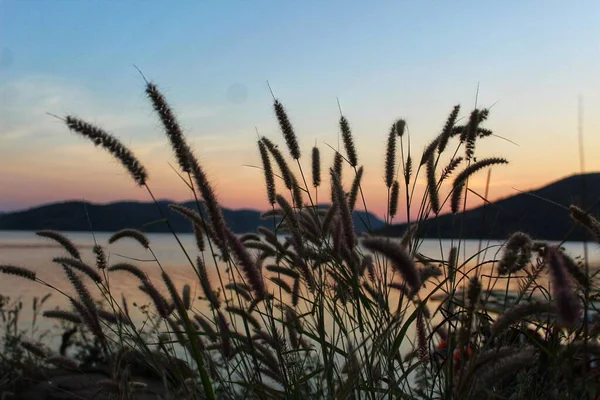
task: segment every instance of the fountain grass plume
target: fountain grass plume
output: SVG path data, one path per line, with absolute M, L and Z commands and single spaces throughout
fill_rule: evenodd
M 89 307 L 70 297 L 70 301 L 73 307 L 80 316 L 83 322 L 94 335 L 98 339 L 102 342 L 106 341 L 104 333 L 101 328 L 96 312 L 89 309 Z
M 155 84 L 148 82 L 146 86 L 146 94 L 151 101 L 154 109 L 158 115 L 163 125 L 166 134 L 176 155 L 179 165 L 183 172 L 190 173 L 192 170 L 189 157 L 190 149 L 186 141 L 182 130 L 171 108 L 163 95 Z
M 320 151 L 318 147 L 314 146 L 312 150 L 312 183 L 315 188 L 319 187 L 321 182 L 321 170 L 320 155 Z
M 471 309 L 475 310 L 478 305 L 482 289 L 482 284 L 478 277 L 476 276 L 470 278 L 467 290 L 467 294 L 468 304 Z
M 204 252 L 205 251 L 205 247 L 206 245 L 204 237 L 204 233 L 200 225 L 196 224 L 193 224 L 193 232 L 197 247 L 200 252 Z
M 227 360 L 232 357 L 234 351 L 232 342 L 231 337 L 231 333 L 229 329 L 229 325 L 223 313 L 220 310 L 217 314 L 217 319 L 219 330 L 220 337 L 221 341 L 221 348 L 224 356 Z
M 205 222 L 200 214 L 194 210 L 177 204 L 170 204 L 169 207 L 170 208 L 186 218 L 191 221 L 194 235 L 198 249 L 202 252 L 205 250 L 206 245 L 204 237 L 204 233 L 206 226 Z
M 466 159 L 471 160 L 474 154 L 475 147 L 475 143 L 477 136 L 477 131 L 479 124 L 481 121 L 480 110 L 476 109 L 471 112 L 469 121 L 461 137 L 461 141 L 466 142 Z
M 454 171 L 460 164 L 463 160 L 463 157 L 454 157 L 442 171 L 440 175 L 440 179 L 439 182 L 441 183 L 447 179 Z
M 518 304 L 508 309 L 494 321 L 490 329 L 491 335 L 492 338 L 497 336 L 512 324 L 521 322 L 531 316 L 537 315 L 552 314 L 556 313 L 556 309 L 551 303 L 533 302 L 526 302 L 521 304 Z
M 42 347 L 42 345 L 38 343 L 28 342 L 30 341 L 20 340 L 19 345 L 29 352 L 35 356 L 43 359 L 49 356 L 48 351 L 48 350 Z
M 78 324 L 82 322 L 81 317 L 77 314 L 72 312 L 61 310 L 45 310 L 42 314 L 45 318 L 56 319 L 73 323 Z
M 452 134 L 458 115 L 460 111 L 460 105 L 456 105 L 453 109 L 448 118 L 442 132 L 439 136 L 439 140 L 437 144 L 437 150 L 440 155 L 446 148 L 448 142 Z
M 385 167 L 385 183 L 388 190 L 393 184 L 395 173 L 396 146 L 396 139 L 398 132 L 396 127 L 397 123 L 394 123 L 392 126 L 388 135 L 388 139 L 386 148 Z
M 88 265 L 77 259 L 65 257 L 55 257 L 52 261 L 56 263 L 64 265 L 68 267 L 74 268 L 82 272 L 90 278 L 97 283 L 102 283 L 102 278 L 98 272 Z
M 429 198 L 431 209 L 436 215 L 440 213 L 440 202 L 435 171 L 435 165 L 433 155 L 431 155 L 426 162 L 427 191 Z
M 229 306 L 224 309 L 229 313 L 236 315 L 242 318 L 252 325 L 253 328 L 257 331 L 261 330 L 261 325 L 259 321 L 252 315 L 245 310 L 241 308 L 237 307 Z
M 191 309 L 192 302 L 191 297 L 191 288 L 189 284 L 185 284 L 183 287 L 182 292 L 182 299 L 184 307 L 187 311 Z
M 398 119 L 394 124 L 394 129 L 398 137 L 402 137 L 404 135 L 406 127 L 406 121 L 403 119 Z
M 102 246 L 95 244 L 93 247 L 92 251 L 96 258 L 96 267 L 101 270 L 106 269 L 107 267 L 107 260 L 106 255 Z
M 97 308 L 93 298 L 86 285 L 79 278 L 67 264 L 62 264 L 65 273 L 68 279 L 71 283 L 78 295 L 83 304 L 91 315 L 95 318 L 97 313 Z
M 260 225 L 257 229 L 259 233 L 260 233 L 265 236 L 265 240 L 275 248 L 280 254 L 281 255 L 285 254 L 286 250 L 283 245 L 279 240 L 277 236 L 274 232 L 267 228 Z
M 351 189 L 348 195 L 348 205 L 351 213 L 355 209 L 358 196 L 360 190 L 362 177 L 364 172 L 364 168 L 362 166 L 358 168 L 352 184 Z M 392 191 L 393 193 L 393 188 Z
M 343 157 L 340 153 L 336 151 L 334 155 L 333 169 L 336 174 L 339 178 L 340 180 L 342 179 L 343 163 Z
M 536 353 L 532 350 L 527 349 L 517 353 L 496 359 L 495 363 L 488 363 L 488 367 L 483 370 L 478 374 L 474 390 L 479 396 L 483 390 L 488 390 L 491 388 L 505 377 L 536 362 Z
M 358 159 L 356 149 L 350 128 L 348 121 L 344 116 L 340 116 L 340 122 L 339 120 L 340 130 L 342 134 L 342 139 L 345 147 L 347 158 L 349 163 L 352 167 L 356 167 L 358 164 Z
M 214 328 L 211 324 L 206 318 L 201 315 L 197 314 L 194 314 L 194 319 L 202 329 L 204 334 L 206 335 L 211 342 L 216 342 L 217 338 L 218 338 L 217 333 Z
M 226 233 L 227 240 L 235 257 L 239 263 L 241 268 L 245 275 L 247 281 L 252 287 L 254 295 L 257 300 L 262 300 L 268 297 L 261 270 L 258 267 L 248 251 L 236 235 L 227 228 Z
M 271 272 L 279 274 L 284 275 L 293 279 L 297 279 L 300 277 L 299 276 L 298 272 L 286 266 L 280 265 L 268 265 L 264 268 Z
M 107 270 L 112 272 L 115 271 L 124 271 L 129 273 L 135 276 L 142 282 L 149 280 L 147 276 L 141 269 L 134 265 L 129 263 L 121 262 L 110 266 Z
M 160 293 L 150 281 L 144 280 L 139 287 L 140 290 L 148 295 L 153 302 L 158 314 L 162 319 L 167 318 L 170 313 L 169 305 L 166 299 Z
M 166 272 L 162 271 L 161 274 L 162 279 L 168 291 L 174 305 L 178 312 L 182 313 L 185 309 L 183 301 L 174 283 L 171 278 Z
M 260 241 L 261 239 L 259 235 L 254 233 L 245 233 L 245 234 L 239 236 L 241 242 L 244 243 L 248 242 L 249 241 Z
M 289 167 L 282 154 L 278 148 L 272 141 L 265 137 L 262 137 L 261 140 L 265 145 L 269 151 L 273 156 L 280 170 L 282 178 L 287 189 L 292 189 L 294 182 L 291 171 Z
M 292 177 L 293 182 L 292 191 L 292 196 L 294 204 L 294 205 L 297 209 L 301 209 L 303 206 L 303 200 L 302 193 L 303 189 L 300 186 L 295 176 L 293 174 Z
M 293 159 L 298 160 L 301 156 L 301 154 L 297 138 L 292 125 L 290 121 L 286 111 L 284 107 L 279 100 L 275 100 L 273 105 L 278 122 L 283 135 L 289 150 L 290 154 Z
M 214 309 L 220 309 L 220 302 L 213 289 L 207 273 L 206 266 L 201 257 L 197 257 L 196 264 L 201 287 L 206 298 Z
M 278 194 L 276 197 L 277 202 L 284 214 L 285 219 L 289 225 L 289 229 L 292 235 L 292 242 L 297 253 L 302 256 L 304 255 L 303 244 L 302 236 L 298 219 L 292 207 L 287 200 L 283 196 Z
M 516 272 L 522 270 L 527 266 L 531 259 L 533 251 L 533 242 L 530 236 L 522 232 L 514 232 L 506 242 L 504 254 L 499 263 L 498 272 L 502 275 Z
M 356 245 L 356 235 L 351 213 L 341 182 L 340 177 L 333 168 L 330 172 L 332 183 L 332 202 L 337 203 L 340 215 L 340 219 L 343 229 L 345 240 L 345 245 L 350 253 Z
M 124 238 L 130 238 L 136 241 L 142 246 L 148 250 L 150 243 L 146 235 L 140 231 L 135 229 L 123 229 L 111 235 L 108 241 L 111 245 L 112 244 Z
M 275 199 L 276 191 L 274 177 L 268 152 L 265 145 L 263 141 L 259 140 L 258 143 L 265 179 L 265 183 L 267 191 L 267 195 L 269 204 L 274 205 L 276 201 Z
M 600 243 L 600 222 L 593 217 L 589 213 L 574 205 L 571 205 L 569 208 L 570 214 L 572 218 L 587 229 L 592 235 L 597 242 Z
M 41 230 L 36 232 L 36 236 L 44 237 L 53 240 L 59 244 L 73 257 L 77 259 L 82 259 L 79 251 L 76 247 L 74 243 L 64 235 L 62 233 L 51 230 Z
M 2 264 L 0 266 L 0 273 L 17 276 L 33 281 L 36 281 L 36 273 L 26 268 L 21 267 L 12 265 Z
M 426 164 L 430 159 L 433 159 L 433 157 L 438 146 L 440 139 L 440 137 L 438 136 L 428 144 L 426 148 L 424 149 L 420 163 L 420 167 Z
M 151 83 L 147 83 L 146 92 L 162 122 L 167 136 L 175 153 L 180 166 L 183 171 L 192 175 L 196 184 L 196 188 L 204 200 L 204 204 L 207 210 L 209 219 L 218 240 L 221 244 L 225 242 L 225 224 L 221 209 L 219 205 L 215 194 L 206 175 L 200 165 L 192 150 L 187 143 L 181 128 L 165 98 L 155 85 Z M 226 249 L 222 247 L 221 249 L 226 255 Z
M 419 290 L 421 283 L 419 274 L 413 260 L 402 246 L 386 238 L 375 237 L 373 238 L 367 238 L 362 241 L 363 246 L 370 251 L 380 253 L 390 260 L 395 268 L 402 276 L 406 282 L 411 288 L 415 292 Z
M 424 319 L 425 319 L 423 309 L 418 312 L 417 317 L 416 329 L 417 335 L 417 346 L 419 358 L 420 362 L 426 366 L 429 361 L 429 349 Z
M 573 279 L 582 287 L 589 290 L 591 286 L 591 278 L 587 276 L 583 268 L 568 255 L 563 251 L 559 249 L 559 254 L 563 261 L 565 267 Z
M 508 163 L 508 161 L 503 158 L 493 157 L 480 160 L 469 165 L 455 178 L 453 185 L 451 200 L 451 208 L 453 213 L 457 213 L 460 207 L 460 203 L 462 198 L 462 193 L 464 189 L 467 179 L 472 175 L 480 170 L 489 166 Z
M 557 248 L 553 246 L 546 247 L 546 258 L 552 279 L 553 287 L 556 300 L 556 306 L 558 311 L 558 315 L 563 323 L 569 326 L 574 326 L 578 324 L 581 318 L 580 313 L 580 302 L 578 298 L 571 288 L 568 272 L 564 264 L 564 259 L 561 257 Z
M 226 223 L 220 206 L 215 193 L 206 175 L 193 155 L 189 152 L 190 164 L 196 185 L 196 186 L 204 200 L 204 206 L 206 209 L 209 221 L 215 236 L 217 239 L 217 245 L 221 244 L 221 251 L 225 254 L 227 253 L 225 245 L 226 241 Z
M 128 148 L 115 137 L 100 128 L 72 116 L 67 116 L 65 119 L 67 126 L 70 130 L 79 134 L 89 139 L 97 146 L 101 146 L 115 157 L 128 171 L 138 186 L 144 186 L 147 180 L 148 176 L 146 169 L 142 164 Z

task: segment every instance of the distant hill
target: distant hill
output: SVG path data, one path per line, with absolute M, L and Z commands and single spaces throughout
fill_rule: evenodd
M 0 216 L 0 230 L 13 230 L 34 231 L 44 229 L 49 229 L 61 231 L 90 231 L 90 221 L 92 230 L 98 232 L 115 232 L 124 228 L 132 228 L 139 229 L 145 232 L 168 232 L 168 228 L 163 221 L 155 203 L 133 202 L 118 202 L 102 205 L 76 201 L 70 201 L 45 205 L 18 212 L 6 213 Z M 223 208 L 223 215 L 229 227 L 236 233 L 242 233 L 255 232 L 259 226 L 272 227 L 272 221 L 260 219 L 261 211 L 246 209 L 235 210 Z M 168 204 L 174 203 L 169 201 L 159 201 L 159 205 L 170 221 L 175 231 L 183 233 L 192 232 L 191 224 L 187 219 L 170 210 Z M 358 232 L 368 231 L 365 221 L 369 220 L 373 230 L 382 228 L 385 224 L 373 214 L 356 211 L 353 216 L 354 222 Z M 195 202 L 179 203 L 197 210 Z M 86 209 L 89 216 L 89 222 L 86 214 Z
M 478 238 L 505 239 L 513 232 L 520 231 L 530 234 L 533 238 L 549 240 L 563 240 L 568 232 L 575 227 L 568 240 L 578 241 L 589 239 L 589 235 L 571 220 L 568 210 L 561 207 L 567 207 L 572 204 L 582 206 L 582 188 L 584 183 L 586 188 L 586 209 L 593 205 L 591 212 L 597 219 L 600 214 L 600 173 L 589 173 L 591 174 L 576 175 L 565 178 L 538 189 L 522 193 L 481 206 L 456 215 L 447 214 L 426 220 L 421 225 L 419 231 L 424 237 L 441 238 Z M 401 236 L 406 230 L 406 224 L 398 224 L 380 229 L 377 234 L 392 236 Z

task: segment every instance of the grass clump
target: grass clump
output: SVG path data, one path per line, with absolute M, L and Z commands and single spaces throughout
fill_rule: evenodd
M 16 275 L 56 290 L 67 298 L 70 308 L 43 311 L 43 317 L 60 322 L 67 343 L 58 354 L 41 351 L 11 330 L 13 341 L 23 343 L 12 357 L 26 365 L 23 349 L 35 365 L 57 365 L 80 369 L 82 365 L 111 365 L 111 376 L 97 385 L 119 398 L 131 398 L 146 385 L 127 374 L 133 355 L 162 379 L 167 393 L 183 399 L 253 398 L 363 398 L 367 399 L 544 398 L 571 395 L 589 399 L 597 394 L 594 352 L 600 329 L 581 322 L 581 308 L 600 295 L 592 277 L 556 247 L 537 243 L 521 232 L 510 236 L 499 258 L 483 262 L 460 254 L 462 238 L 456 238 L 448 257 L 426 258 L 420 251 L 419 223 L 449 209 L 456 214 L 465 208 L 470 178 L 483 169 L 508 163 L 496 155 L 475 159 L 476 142 L 492 135 L 482 124 L 488 119 L 489 109 L 473 110 L 464 126 L 457 125 L 461 107 L 454 106 L 439 135 L 426 147 L 414 172 L 407 121 L 398 120 L 391 125 L 385 151 L 383 190 L 388 190 L 386 222 L 403 213 L 411 225 L 402 239 L 377 237 L 374 231 L 361 238 L 354 229 L 353 210 L 368 211 L 361 187 L 363 174 L 347 117 L 341 116 L 339 123 L 347 157 L 336 151 L 329 175 L 331 206 L 326 209 L 317 206 L 318 190 L 323 188 L 320 149 L 313 146 L 310 160 L 311 182 L 306 183 L 300 146 L 286 110 L 278 99 L 274 101 L 275 114 L 293 163 L 289 164 L 274 142 L 264 137 L 257 141 L 271 210 L 262 216 L 274 225 L 240 238 L 226 225 L 215 191 L 187 141 L 172 109 L 156 85 L 147 82 L 146 93 L 163 127 L 198 209 L 170 206 L 193 224 L 197 247 L 192 255 L 173 234 L 199 280 L 178 287 L 154 253 L 152 244 L 144 233 L 130 228 L 113 234 L 106 246 L 94 245 L 95 268 L 84 263 L 74 245 L 60 233 L 44 231 L 37 234 L 59 242 L 71 257 L 55 257 L 72 288 L 54 288 L 23 267 L 0 265 L 0 273 Z M 154 200 L 145 167 L 116 137 L 75 117 L 65 119 L 68 128 L 92 140 L 120 160 L 135 180 Z M 144 269 L 132 262 L 108 265 L 111 244 L 124 239 L 136 240 L 151 256 L 153 266 L 161 270 L 161 282 L 153 282 Z M 125 272 L 136 276 L 150 303 L 140 308 L 145 319 L 133 319 L 126 299 L 117 300 L 109 279 Z M 574 219 L 596 234 L 597 220 L 577 208 L 570 209 Z M 503 308 L 491 300 L 506 281 Z M 342 179 L 342 171 L 346 166 L 354 174 L 347 188 Z M 508 296 L 511 279 L 519 285 L 515 297 Z M 421 198 L 415 195 L 415 186 L 423 183 L 427 189 Z M 203 295 L 194 300 L 190 289 L 197 283 Z M 462 168 L 451 184 L 444 184 L 456 169 Z M 79 352 L 67 352 L 79 339 Z M 281 175 L 274 173 L 270 160 L 274 160 Z M 541 278 L 549 271 L 551 287 Z M 544 296 L 531 302 L 536 291 Z M 214 261 L 216 271 L 207 270 Z

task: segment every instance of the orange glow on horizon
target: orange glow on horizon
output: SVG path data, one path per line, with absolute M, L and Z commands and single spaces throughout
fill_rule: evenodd
M 104 166 L 80 170 L 69 175 L 61 175 L 61 170 L 30 174 L 21 170 L 14 175 L 9 174 L 0 179 L 0 184 L 14 184 L 18 181 L 19 191 L 11 196 L 14 211 L 48 203 L 70 200 L 83 200 L 95 203 L 107 203 L 126 200 L 152 201 L 145 188 L 136 187 L 119 165 L 108 165 L 104 162 Z M 263 211 L 269 209 L 262 171 L 256 169 L 240 167 L 227 170 L 220 169 L 221 174 L 216 174 L 213 168 L 209 177 L 222 206 L 231 209 L 254 209 Z M 513 171 L 517 166 L 499 166 L 492 169 L 489 196 L 491 201 L 518 194 L 520 190 L 529 190 L 538 188 L 568 175 L 550 176 L 541 181 L 542 173 L 534 171 L 528 176 L 520 175 Z M 193 197 L 181 178 L 170 168 L 154 168 L 151 169 L 149 185 L 157 199 L 164 199 L 178 202 L 191 200 Z M 373 175 L 366 172 L 363 181 L 363 191 L 368 210 L 383 219 L 387 211 L 387 189 L 378 174 Z M 415 220 L 425 190 L 424 177 L 420 175 L 420 179 L 415 189 L 411 207 L 411 219 Z M 472 178 L 469 185 L 470 189 L 484 196 L 487 173 L 485 169 Z M 401 189 L 398 214 L 394 219 L 395 224 L 406 220 L 406 195 L 403 185 Z M 323 182 L 318 191 L 318 203 L 329 203 L 328 182 Z M 467 208 L 472 208 L 483 204 L 482 200 L 471 193 L 468 198 Z M 345 187 L 349 189 L 353 172 L 348 169 L 344 171 Z M 453 179 L 449 178 L 441 193 L 443 201 Z M 365 210 L 360 198 L 357 205 L 357 210 Z M 310 187 L 312 199 L 316 198 L 314 188 Z M 283 184 L 277 188 L 285 194 Z M 509 179 L 513 173 L 520 179 Z M 304 202 L 309 203 L 307 194 Z M 448 211 L 448 207 L 444 207 L 443 212 Z

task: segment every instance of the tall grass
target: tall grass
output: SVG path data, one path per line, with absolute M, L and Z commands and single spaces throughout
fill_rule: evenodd
M 63 321 L 65 331 L 76 327 L 95 342 L 96 359 L 74 360 L 61 353 L 33 352 L 42 363 L 68 365 L 76 369 L 85 364 L 108 363 L 113 366 L 113 379 L 101 384 L 121 398 L 135 398 L 136 385 L 126 380 L 124 354 L 136 353 L 163 378 L 170 394 L 185 399 L 246 398 L 351 398 L 380 399 L 403 398 L 545 398 L 553 397 L 592 398 L 598 394 L 596 366 L 599 326 L 594 323 L 585 337 L 581 322 L 582 297 L 592 301 L 599 295 L 593 279 L 560 249 L 516 232 L 492 261 L 479 261 L 479 254 L 460 254 L 463 238 L 456 238 L 450 251 L 433 260 L 420 253 L 423 238 L 419 224 L 449 208 L 455 214 L 466 208 L 470 178 L 484 169 L 508 162 L 494 154 L 475 157 L 478 142 L 494 135 L 481 125 L 489 118 L 489 109 L 472 109 L 464 125 L 459 125 L 460 106 L 454 106 L 441 130 L 422 153 L 415 172 L 407 123 L 401 119 L 391 124 L 384 154 L 384 179 L 380 185 L 387 193 L 386 223 L 405 211 L 410 226 L 401 239 L 378 237 L 375 232 L 357 235 L 352 214 L 356 210 L 368 211 L 361 182 L 363 171 L 347 117 L 341 116 L 339 124 L 346 154 L 336 153 L 328 174 L 330 187 L 323 188 L 321 151 L 315 146 L 308 162 L 312 177 L 307 177 L 299 141 L 283 103 L 275 98 L 273 106 L 290 157 L 289 161 L 272 139 L 260 138 L 258 144 L 266 185 L 265 195 L 272 209 L 262 214 L 273 226 L 240 238 L 225 223 L 216 193 L 163 94 L 155 84 L 147 83 L 146 92 L 177 158 L 183 180 L 196 202 L 196 210 L 172 205 L 193 227 L 198 247 L 193 255 L 187 252 L 166 217 L 165 221 L 198 279 L 178 288 L 155 254 L 150 240 L 140 231 L 129 229 L 115 233 L 106 246 L 94 245 L 95 266 L 86 265 L 72 242 L 58 232 L 42 231 L 37 234 L 62 245 L 72 258 L 55 257 L 73 288 L 54 288 L 69 299 L 72 310 L 46 310 L 45 317 Z M 113 135 L 78 118 L 65 117 L 67 128 L 102 147 L 122 163 L 137 185 L 146 188 L 152 200 L 151 179 L 141 161 Z M 118 299 L 108 283 L 125 272 L 136 276 L 151 305 L 143 322 L 131 317 L 126 299 Z M 156 265 L 142 268 L 132 263 L 109 264 L 110 244 L 120 240 L 134 240 L 150 254 Z M 597 238 L 599 222 L 584 210 L 574 207 L 571 215 Z M 50 286 L 28 268 L 0 264 L 0 271 Z M 143 269 L 160 268 L 162 282 L 153 282 Z M 202 300 L 191 299 L 190 285 L 202 288 Z M 207 259 L 217 266 L 216 279 L 206 272 Z M 330 195 L 330 207 L 317 207 L 318 198 Z M 185 358 L 185 367 L 171 368 L 174 358 Z M 428 187 L 423 196 L 414 195 L 420 181 Z M 547 269 L 552 277 L 550 288 L 542 277 Z M 101 298 L 92 298 L 91 287 L 98 288 Z M 456 215 L 456 225 L 463 223 L 461 214 Z M 534 302 L 528 301 L 537 293 L 543 294 Z

